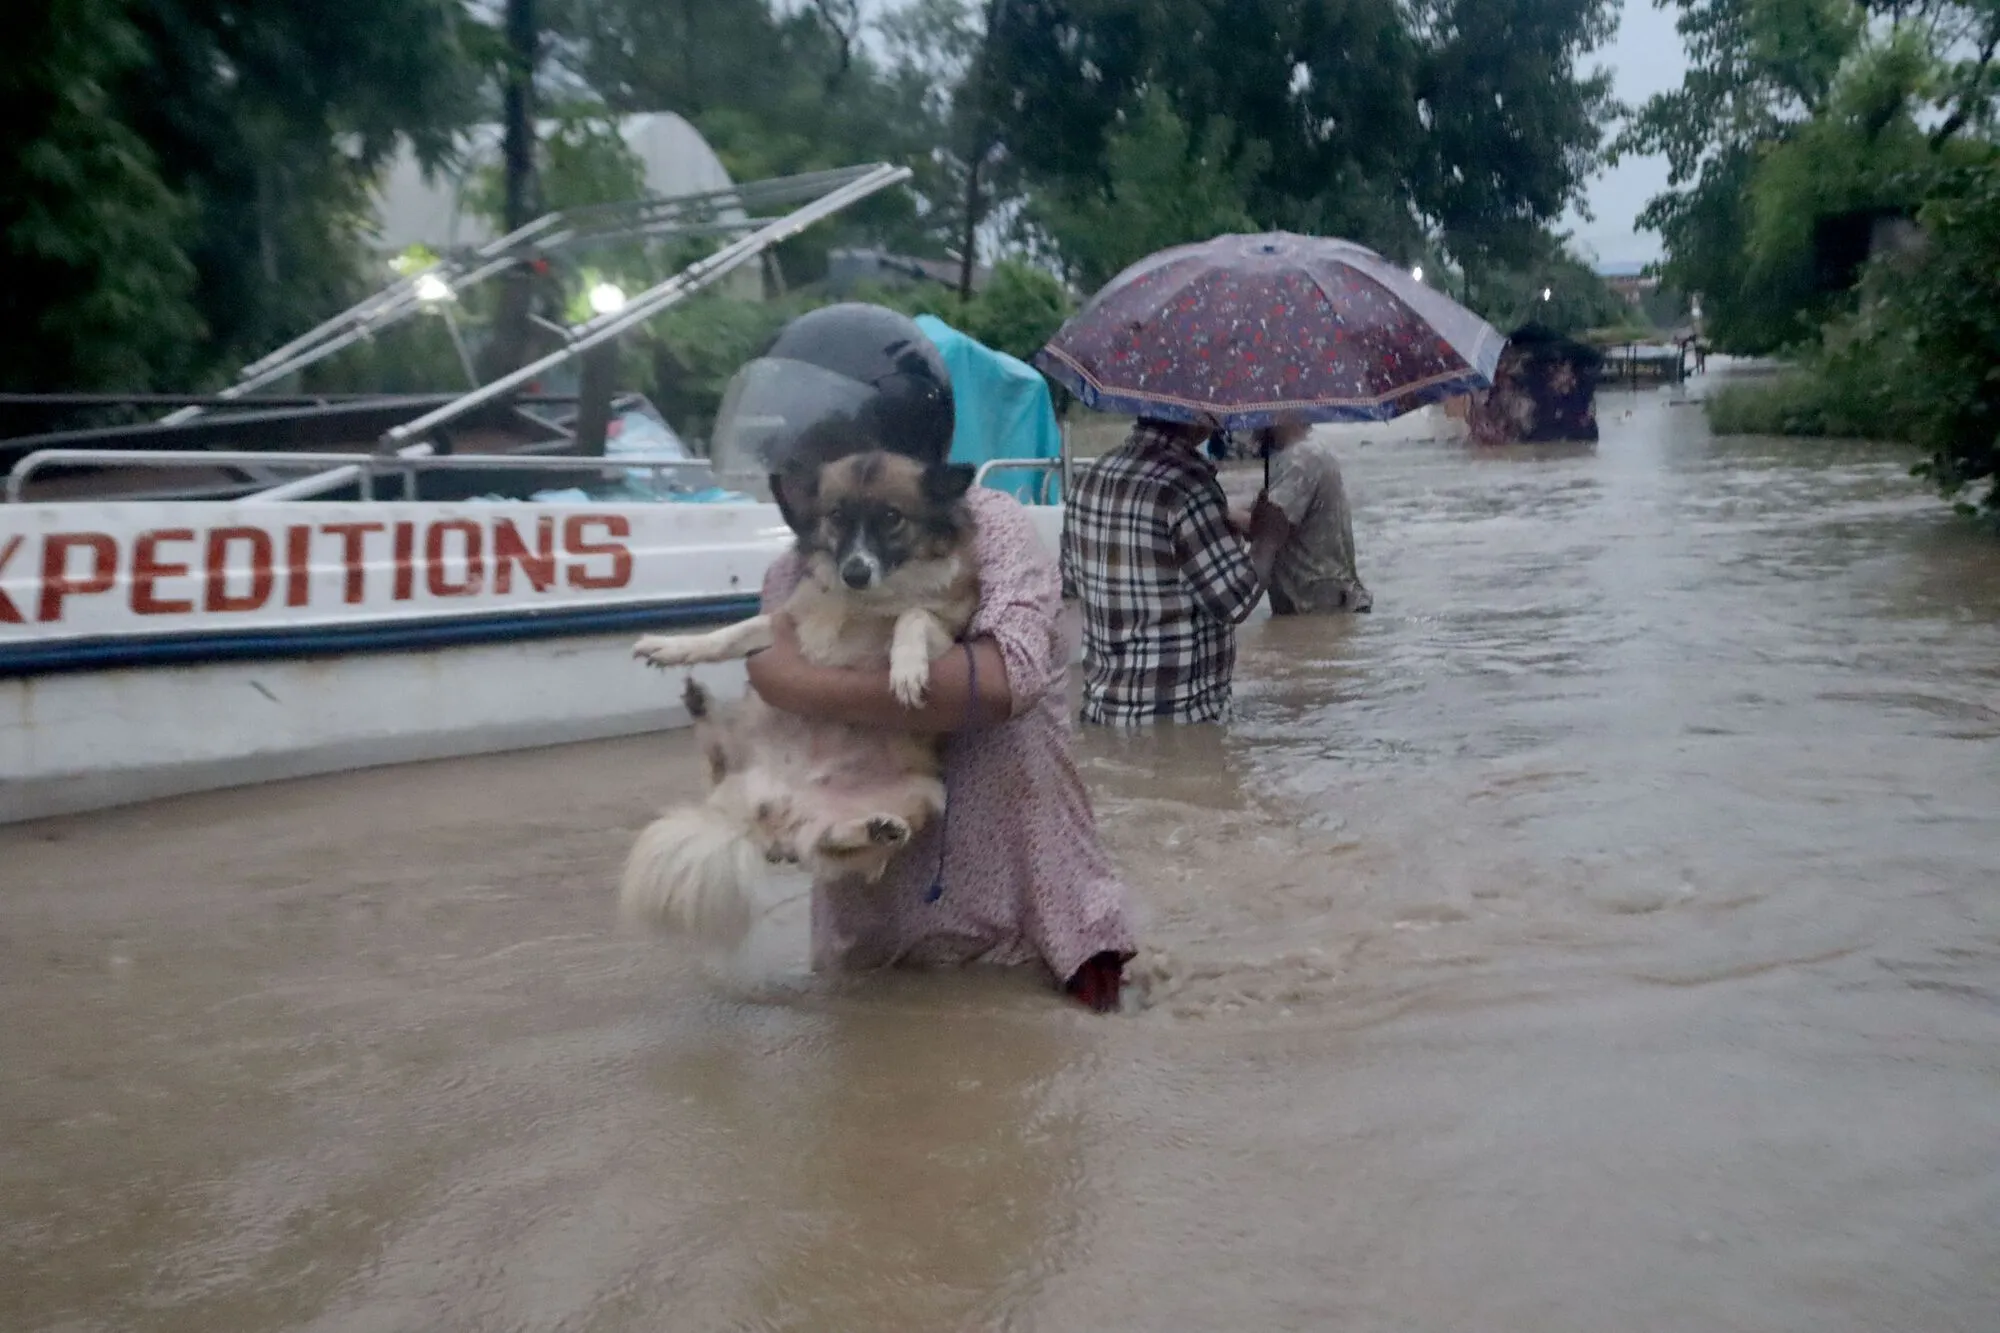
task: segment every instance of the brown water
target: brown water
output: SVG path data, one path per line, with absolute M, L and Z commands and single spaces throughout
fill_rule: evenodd
M 762 978 L 714 972 L 611 931 L 610 880 L 630 834 L 690 770 L 680 742 L 651 739 L 308 781 L 0 832 L 0 1330 L 1320 1329 L 1420 1333 L 1977 1331 L 2000 1328 L 2000 545 L 1964 530 L 1878 449 L 1706 439 L 1697 408 L 1608 395 L 1600 450 L 1477 457 L 1455 444 L 1392 444 L 1349 451 L 1371 618 L 1251 626 L 1241 669 L 1242 720 L 1228 730 L 1085 739 L 1082 756 L 1153 943 L 1135 1013 L 1102 1020 L 1056 1002 L 1024 977 L 811 979 L 783 966 L 799 923 L 780 919 L 758 947 Z

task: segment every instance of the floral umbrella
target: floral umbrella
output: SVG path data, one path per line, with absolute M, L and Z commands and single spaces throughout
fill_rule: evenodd
M 1225 430 L 1256 429 L 1289 417 L 1322 422 L 1387 420 L 1443 399 L 1489 387 L 1504 340 L 1487 322 L 1375 252 L 1352 242 L 1283 233 L 1232 235 L 1160 251 L 1121 272 L 1059 330 L 1034 361 L 1090 408 L 1185 422 L 1213 416 Z

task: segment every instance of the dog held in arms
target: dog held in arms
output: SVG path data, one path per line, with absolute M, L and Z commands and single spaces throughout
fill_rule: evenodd
M 818 881 L 841 879 L 878 881 L 897 852 L 944 809 L 943 737 L 799 717 L 771 707 L 750 690 L 735 707 L 721 706 L 690 676 L 684 694 L 711 789 L 702 803 L 669 809 L 640 833 L 624 867 L 619 900 L 627 920 L 720 943 L 741 939 L 757 917 L 757 892 L 769 864 L 797 862 Z M 975 470 L 873 449 L 786 474 L 784 507 L 807 572 L 781 611 L 794 620 L 801 654 L 819 666 L 888 668 L 892 693 L 906 707 L 919 707 L 927 696 L 931 663 L 954 647 L 979 605 L 970 508 L 964 503 Z M 739 660 L 772 644 L 771 616 L 762 615 L 709 633 L 639 638 L 634 655 L 662 668 Z

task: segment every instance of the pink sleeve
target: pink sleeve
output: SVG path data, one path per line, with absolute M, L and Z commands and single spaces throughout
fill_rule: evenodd
M 803 566 L 796 552 L 788 550 L 774 560 L 767 570 L 762 587 L 761 613 L 769 615 L 782 606 L 796 588 L 803 575 Z
M 1011 716 L 1018 717 L 1041 702 L 1050 689 L 1062 681 L 1065 665 L 1061 627 L 1061 585 L 1058 567 L 1020 503 L 1002 492 L 980 487 L 973 492 L 976 518 L 975 555 L 979 565 L 980 603 L 965 638 L 991 637 L 1007 665 Z

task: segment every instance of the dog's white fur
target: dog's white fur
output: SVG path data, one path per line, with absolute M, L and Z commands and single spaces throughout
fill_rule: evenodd
M 946 798 L 938 739 L 893 729 L 867 728 L 797 717 L 768 706 L 753 690 L 733 710 L 721 711 L 691 678 L 687 696 L 698 740 L 709 762 L 711 789 L 703 803 L 668 810 L 640 834 L 625 864 L 619 893 L 626 920 L 722 944 L 740 940 L 755 921 L 759 888 L 769 862 L 799 862 L 816 880 L 849 877 L 877 881 L 900 849 L 943 810 Z M 889 666 L 892 692 L 907 707 L 920 707 L 928 695 L 930 664 L 950 650 L 978 607 L 968 538 L 943 559 L 912 560 L 863 593 L 849 590 L 827 557 L 815 556 L 783 610 L 795 623 L 802 656 L 831 667 Z M 740 659 L 772 644 L 772 619 L 764 614 L 705 634 L 641 637 L 634 653 L 656 667 L 684 667 Z

